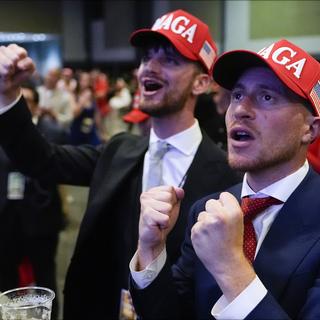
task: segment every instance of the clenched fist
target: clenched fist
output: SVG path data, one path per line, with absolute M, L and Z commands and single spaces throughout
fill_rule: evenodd
M 183 189 L 169 186 L 159 186 L 151 189 L 143 193 L 140 198 L 141 204 L 141 209 L 139 225 L 139 238 L 138 253 L 140 266 L 144 266 L 148 264 L 157 257 L 157 255 L 164 249 L 167 236 L 174 226 L 178 217 L 180 207 L 180 203 L 184 195 Z
M 35 65 L 32 59 L 28 56 L 27 51 L 23 48 L 15 44 L 11 44 L 7 46 L 0 46 L 0 108 L 5 106 L 9 104 L 15 100 L 19 96 L 20 92 L 20 85 L 32 75 L 35 70 Z

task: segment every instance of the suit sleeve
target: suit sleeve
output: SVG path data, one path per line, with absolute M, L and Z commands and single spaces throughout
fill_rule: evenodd
M 268 319 L 272 320 L 281 319 L 285 320 L 286 319 L 291 319 L 285 311 L 280 307 L 278 303 L 270 293 L 268 293 L 265 297 L 259 304 L 246 318 L 247 319 L 263 320 L 266 319 L 266 314 Z
M 62 183 L 80 185 L 88 185 L 90 181 L 98 158 L 101 150 L 92 146 L 83 146 L 79 147 L 69 146 L 61 146 L 48 143 L 33 124 L 31 116 L 23 97 L 22 97 L 15 106 L 0 116 L 0 142 L 6 153 L 20 171 L 27 175 L 56 183 Z
M 313 280 L 313 284 L 310 283 L 310 287 L 305 293 L 301 286 L 300 294 L 298 287 L 284 298 L 279 301 L 277 301 L 270 291 L 267 294 L 264 298 L 246 318 L 251 320 L 263 320 L 267 318 L 271 320 L 282 319 L 320 319 L 320 309 L 319 305 L 320 297 L 320 276 L 319 272 Z M 285 308 L 291 311 L 289 315 L 286 311 Z

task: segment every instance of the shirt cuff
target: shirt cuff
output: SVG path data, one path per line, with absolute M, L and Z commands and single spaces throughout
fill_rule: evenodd
M 21 90 L 19 95 L 13 102 L 6 106 L 0 108 L 0 115 L 4 114 L 6 112 L 12 108 L 20 99 L 22 95 L 22 91 Z
M 129 266 L 131 274 L 132 277 L 136 284 L 138 288 L 139 289 L 143 289 L 150 285 L 158 275 L 162 269 L 165 264 L 167 256 L 166 249 L 164 249 L 155 260 L 152 261 L 144 270 L 140 271 L 135 271 L 137 264 L 137 253 L 135 253 L 135 254 L 131 260 Z
M 257 275 L 254 280 L 249 284 L 247 288 L 240 293 L 230 304 L 224 296 L 220 297 L 220 298 L 213 307 L 211 311 L 212 316 L 218 320 L 227 319 L 234 320 L 238 320 L 246 318 L 249 314 L 260 302 L 264 298 L 267 293 L 267 290 Z

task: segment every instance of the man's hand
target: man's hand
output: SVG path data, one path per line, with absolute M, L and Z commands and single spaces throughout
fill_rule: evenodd
M 19 96 L 20 90 L 20 85 L 32 75 L 35 70 L 35 66 L 34 63 L 30 57 L 28 57 L 27 51 L 23 48 L 15 44 L 11 44 L 7 46 L 0 46 L 0 108 L 9 104 L 15 100 Z
M 175 225 L 178 217 L 180 207 L 180 203 L 184 195 L 183 189 L 169 186 L 162 186 L 153 188 L 146 192 L 142 193 L 140 198 L 141 204 L 141 209 L 139 225 L 139 236 L 138 251 L 139 269 L 142 270 L 158 256 L 164 248 L 165 246 L 167 236 Z
M 223 192 L 220 196 L 219 200 L 209 200 L 206 204 L 205 210 L 199 214 L 197 223 L 193 227 L 191 231 L 191 238 L 193 246 L 198 257 L 216 280 L 227 299 L 231 301 L 242 291 L 247 287 L 250 282 L 254 279 L 255 275 L 254 271 L 245 256 L 243 250 L 243 214 L 240 206 L 236 198 L 229 193 Z

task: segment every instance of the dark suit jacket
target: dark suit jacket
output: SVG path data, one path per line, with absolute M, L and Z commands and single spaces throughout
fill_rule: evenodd
M 139 200 L 140 195 L 144 156 L 148 146 L 148 139 L 124 133 L 114 137 L 104 146 L 95 147 L 89 146 L 57 146 L 46 143 L 30 123 L 22 100 L 14 108 L 0 117 L 0 140 L 12 158 L 17 159 L 20 168 L 31 174 L 67 184 L 90 185 L 88 206 L 82 222 L 73 257 L 68 272 L 65 285 L 64 319 L 113 319 L 117 317 L 119 310 L 120 288 L 128 288 L 128 264 L 137 246 L 140 205 Z M 206 194 L 223 189 L 239 181 L 239 177 L 228 167 L 224 154 L 205 134 L 190 168 L 184 187 L 186 194 L 181 206 L 181 214 L 168 244 L 168 253 L 174 261 L 179 254 L 179 248 L 183 238 L 187 220 L 186 216 L 190 206 L 196 200 Z M 21 127 L 21 133 L 11 127 L 13 122 Z M 27 149 L 32 158 L 25 154 Z M 109 298 L 105 297 L 108 291 Z
M 247 319 L 320 319 L 320 200 L 319 196 L 320 184 L 320 178 L 311 168 L 306 177 L 285 203 L 272 225 L 258 253 L 253 265 L 256 272 L 268 291 L 267 295 L 249 315 Z M 196 256 L 191 244 L 190 235 L 191 226 L 196 222 L 198 214 L 203 211 L 206 201 L 211 198 L 218 198 L 219 194 L 213 194 L 198 201 L 192 208 L 182 254 L 176 265 L 171 268 L 168 262 L 157 278 L 150 286 L 143 290 L 136 290 L 132 284 L 133 299 L 137 309 L 143 319 L 184 319 L 188 318 L 211 319 L 211 308 L 221 295 L 218 285 Z M 228 190 L 240 200 L 241 184 Z
M 61 202 L 57 186 L 26 177 L 25 185 L 24 198 L 20 200 L 11 200 L 7 199 L 8 179 L 8 173 L 18 170 L 7 157 L 2 148 L 0 146 L 0 235 L 0 239 L 2 239 L 3 234 L 10 233 L 10 226 L 16 224 L 24 234 L 31 237 L 57 235 L 61 229 L 63 224 L 63 215 Z M 0 244 L 11 245 L 9 239 L 3 239 Z
M 1 220 L 0 227 L 0 234 L 11 232 L 8 226 L 12 223 L 19 224 L 22 231 L 27 235 L 35 237 L 42 235 L 57 235 L 63 225 L 63 217 L 62 206 L 59 193 L 56 184 L 38 179 L 33 179 L 26 176 L 26 180 L 24 196 L 23 200 L 7 200 L 7 192 L 8 174 L 12 171 L 19 171 L 14 161 L 10 160 L 2 148 L 0 146 L 0 216 Z M 62 127 L 40 116 L 36 128 L 49 142 L 53 142 L 59 144 L 65 143 L 67 139 L 65 131 Z M 7 246 L 9 242 L 6 241 Z
M 0 290 L 4 291 L 18 286 L 18 266 L 24 256 L 28 256 L 33 266 L 34 275 L 37 283 L 43 286 L 47 286 L 54 290 L 56 287 L 55 262 L 54 262 L 58 240 L 58 235 L 64 224 L 64 216 L 59 192 L 56 184 L 25 176 L 24 193 L 23 199 L 14 200 L 8 199 L 7 194 L 9 172 L 19 171 L 14 162 L 9 159 L 3 149 L 0 146 L 0 250 L 5 258 L 0 260 Z M 40 117 L 36 128 L 50 141 L 61 143 L 64 132 L 61 128 L 53 126 L 49 127 L 45 125 Z

